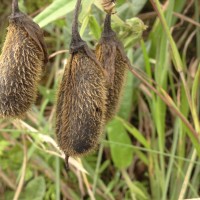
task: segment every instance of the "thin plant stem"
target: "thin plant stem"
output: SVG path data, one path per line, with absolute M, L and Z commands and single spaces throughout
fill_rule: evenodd
M 185 177 L 180 193 L 178 200 L 183 200 L 188 186 L 188 183 L 190 179 L 193 167 L 194 167 L 194 163 L 192 161 L 189 165 L 187 172 L 185 176 Z M 195 149 L 192 154 L 191 160 L 194 161 L 195 161 L 197 157 L 197 153 Z
M 190 109 L 196 130 L 200 130 L 200 127 L 199 120 L 197 115 L 196 110 L 193 109 L 192 104 L 191 96 L 186 82 L 185 76 L 183 72 L 183 64 L 181 60 L 180 55 L 177 48 L 172 36 L 168 27 L 162 11 L 161 6 L 158 0 L 150 0 L 150 1 L 157 13 L 163 25 L 165 31 L 169 40 L 172 52 L 173 61 L 177 71 L 179 72 L 181 78 L 185 91 Z M 198 131 L 197 133 L 199 139 L 200 134 Z
M 99 171 L 100 166 L 102 158 L 103 150 L 104 146 L 103 142 L 100 146 L 99 152 L 98 155 L 98 159 L 97 160 L 95 172 L 93 182 L 93 193 L 95 196 L 97 182 Z
M 22 168 L 20 180 L 15 193 L 13 200 L 18 200 L 23 187 L 25 176 L 26 172 L 27 160 L 27 151 L 25 139 L 25 135 L 23 134 L 22 133 L 23 148 L 24 157 L 23 160 Z
M 55 166 L 56 170 L 56 200 L 60 200 L 60 158 L 58 157 L 56 157 L 55 162 L 56 168 Z

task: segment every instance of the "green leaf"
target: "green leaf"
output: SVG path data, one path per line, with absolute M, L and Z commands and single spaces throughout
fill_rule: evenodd
M 51 101 L 49 102 L 54 103 L 55 101 L 55 95 L 56 91 L 53 89 L 49 89 L 45 87 L 40 85 L 39 88 L 39 92 L 44 96 L 46 100 Z
M 43 27 L 50 23 L 74 10 L 76 1 L 68 0 L 56 0 L 51 4 L 50 4 L 47 8 L 34 18 L 34 21 L 39 24 L 40 27 Z
M 111 153 L 112 159 L 116 167 L 120 168 L 121 169 L 128 167 L 131 163 L 133 158 L 133 149 L 125 145 L 131 145 L 131 141 L 128 134 L 125 129 L 122 123 L 117 119 L 113 119 L 107 126 L 107 130 L 108 136 L 110 143 Z
M 99 40 L 101 36 L 101 29 L 97 21 L 94 17 L 94 16 L 91 15 L 89 19 L 89 23 L 91 31 L 93 34 L 96 40 Z
M 87 15 L 83 20 L 83 22 L 80 29 L 80 36 L 82 37 L 89 22 L 89 18 Z
M 122 119 L 118 117 L 115 117 L 120 121 L 121 121 L 123 125 L 126 129 L 127 130 L 141 143 L 144 147 L 149 149 L 150 147 L 150 146 L 148 142 L 139 130 L 137 130 L 134 126 Z
M 90 18 L 89 14 L 90 16 L 91 7 L 94 1 L 94 0 L 89 1 L 89 2 L 86 0 L 84 0 L 82 4 L 81 14 L 80 12 L 79 17 L 79 18 L 82 24 L 80 31 L 80 33 L 81 37 L 82 37 L 87 26 L 89 22 Z
M 147 0 L 139 0 L 141 1 L 136 0 L 132 0 L 132 3 L 130 4 L 135 5 L 130 7 L 132 11 L 132 15 L 135 16 L 141 11 L 145 4 L 146 4 Z
M 91 9 L 92 3 L 93 5 L 94 0 L 89 0 L 91 1 L 85 0 L 83 2 L 82 0 L 81 14 L 80 12 L 79 17 L 82 23 L 82 19 L 83 19 L 89 15 Z
M 3 154 L 3 152 L 8 145 L 9 147 L 9 142 L 8 142 L 4 140 L 3 140 L 1 141 L 0 142 L 0 156 L 4 155 Z
M 44 177 L 40 177 L 42 176 L 35 178 L 31 181 L 30 181 L 25 189 L 24 193 L 23 191 L 19 199 L 20 200 L 25 200 L 29 199 L 34 200 L 43 200 L 44 196 L 45 196 L 46 186 L 45 182 Z
M 129 118 L 131 114 L 133 103 L 133 94 L 135 90 L 134 89 L 134 77 L 129 71 L 126 79 L 125 87 L 124 85 L 124 90 L 122 94 L 123 95 L 121 103 L 120 108 L 118 115 L 123 118 L 127 120 L 129 120 Z
M 194 114 L 194 120 L 196 125 L 196 129 L 198 133 L 200 131 L 198 114 L 197 109 L 198 111 L 197 105 L 198 93 L 200 82 L 200 78 L 199 80 L 200 74 L 200 65 L 199 63 L 198 69 L 195 76 L 192 88 L 192 107 Z

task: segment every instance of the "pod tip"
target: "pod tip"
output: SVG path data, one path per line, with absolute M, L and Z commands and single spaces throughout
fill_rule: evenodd
M 77 0 L 76 7 L 75 6 L 74 16 L 72 24 L 72 37 L 70 47 L 70 53 L 74 53 L 74 52 L 78 51 L 78 49 L 82 47 L 86 44 L 82 39 L 79 33 L 78 28 L 78 20 L 79 12 L 81 5 L 81 0 Z
M 106 38 L 109 37 L 107 38 L 111 37 L 116 36 L 116 33 L 112 30 L 111 25 L 111 14 L 107 14 L 104 22 L 104 29 L 102 33 L 102 37 Z
M 12 16 L 13 16 L 18 13 L 20 12 L 18 4 L 18 0 L 13 0 L 12 3 Z

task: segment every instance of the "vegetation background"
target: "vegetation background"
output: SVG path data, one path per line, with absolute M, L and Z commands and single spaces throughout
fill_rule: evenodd
M 198 141 L 200 136 L 200 62 L 200 0 L 168 0 L 159 2 L 158 0 L 117 0 L 117 15 L 113 17 L 113 26 L 125 47 L 127 55 L 135 68 L 140 80 L 130 72 L 128 73 L 126 85 L 119 113 L 106 127 L 105 134 L 97 151 L 86 157 L 75 160 L 70 158 L 70 172 L 65 171 L 62 155 L 57 148 L 54 128 L 55 122 L 55 104 L 57 89 L 63 73 L 64 66 L 69 56 L 68 51 L 71 34 L 72 11 L 73 11 L 76 0 L 33 0 L 19 0 L 21 9 L 30 15 L 44 30 L 50 57 L 46 72 L 40 84 L 37 102 L 22 120 L 14 120 L 0 119 L 0 200 L 18 199 L 23 200 L 55 200 L 63 199 L 76 200 L 84 199 L 111 200 L 179 200 L 196 198 L 200 197 L 200 146 Z M 84 0 L 80 17 L 80 34 L 93 49 L 100 38 L 105 14 L 102 10 L 98 0 Z M 2 48 L 8 22 L 8 17 L 11 11 L 11 0 L 0 0 L 0 44 Z M 132 19 L 137 15 L 148 27 L 141 40 L 135 40 L 135 25 Z

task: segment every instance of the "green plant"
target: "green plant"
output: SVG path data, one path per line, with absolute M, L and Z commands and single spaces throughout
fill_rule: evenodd
M 113 16 L 112 24 L 122 43 L 126 44 L 126 53 L 133 66 L 129 71 L 123 96 L 118 114 L 106 127 L 106 134 L 102 141 L 98 151 L 80 160 L 69 159 L 70 173 L 65 173 L 63 160 L 64 156 L 59 150 L 55 142 L 54 124 L 55 106 L 55 95 L 64 66 L 60 67 L 68 54 L 67 50 L 69 46 L 71 35 L 71 12 L 74 8 L 76 1 L 55 0 L 33 19 L 46 31 L 46 40 L 51 54 L 49 68 L 49 74 L 40 87 L 40 97 L 35 105 L 22 121 L 11 121 L 0 119 L 0 186 L 0 198 L 11 199 L 17 187 L 21 198 L 27 198 L 30 193 L 40 189 L 40 196 L 36 195 L 32 199 L 79 199 L 83 196 L 87 199 L 104 199 L 112 200 L 116 199 L 153 200 L 178 200 L 199 197 L 200 162 L 199 155 L 199 124 L 200 106 L 199 81 L 200 71 L 199 56 L 200 49 L 199 34 L 200 30 L 199 17 L 199 0 L 189 3 L 185 0 L 168 1 L 161 6 L 158 0 L 151 1 L 123 0 L 117 0 L 117 15 Z M 98 0 L 87 1 L 83 0 L 82 11 L 79 18 L 81 25 L 80 34 L 90 47 L 94 47 L 100 37 L 105 15 Z M 136 43 L 133 39 L 134 27 L 131 22 L 138 13 L 144 23 L 149 26 L 142 41 Z M 35 177 L 39 177 L 34 182 Z

